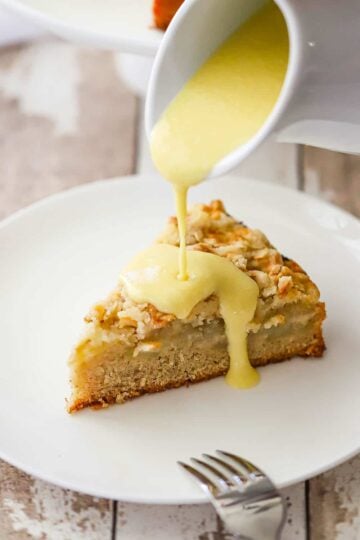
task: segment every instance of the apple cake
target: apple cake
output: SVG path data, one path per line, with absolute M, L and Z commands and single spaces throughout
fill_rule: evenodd
M 76 347 L 70 359 L 72 394 L 68 404 L 69 413 L 87 407 L 104 407 L 113 403 L 121 403 L 146 393 L 151 393 L 206 380 L 226 374 L 230 366 L 224 322 L 220 315 L 218 298 L 214 295 L 198 303 L 186 319 L 178 319 L 170 313 L 159 312 L 152 304 L 136 304 L 128 296 L 121 282 L 105 301 L 95 305 L 85 319 L 86 325 L 84 336 Z M 221 201 L 214 201 L 207 205 L 195 205 L 187 215 L 187 246 L 189 250 L 199 250 L 228 258 L 239 269 L 246 272 L 259 286 L 259 294 L 255 315 L 248 327 L 248 354 L 252 366 L 260 366 L 296 357 L 321 357 L 325 349 L 321 326 L 325 317 L 325 306 L 319 299 L 319 290 L 300 266 L 295 262 L 280 254 L 261 231 L 252 229 L 227 214 Z M 177 246 L 179 241 L 176 217 L 172 217 L 158 242 Z
M 153 12 L 154 22 L 156 27 L 162 30 L 166 30 L 176 12 L 184 0 L 153 0 Z

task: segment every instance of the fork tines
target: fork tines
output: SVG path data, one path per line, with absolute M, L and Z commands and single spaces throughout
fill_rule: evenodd
M 258 540 L 264 538 L 279 540 L 281 531 L 285 522 L 286 510 L 284 499 L 268 476 L 256 466 L 244 458 L 228 452 L 217 450 L 216 455 L 202 454 L 202 459 L 191 458 L 191 465 L 182 462 L 178 462 L 197 482 L 206 493 L 225 526 L 226 530 L 243 538 L 249 538 Z
M 202 454 L 203 459 L 191 458 L 193 466 L 180 461 L 178 463 L 190 474 L 195 478 L 205 492 L 215 497 L 227 491 L 235 489 L 239 490 L 249 483 L 259 479 L 265 479 L 266 477 L 260 469 L 250 462 L 241 457 L 225 451 L 217 450 L 217 456 L 206 454 Z

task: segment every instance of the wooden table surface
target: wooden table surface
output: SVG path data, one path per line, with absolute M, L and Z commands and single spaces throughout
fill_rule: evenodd
M 44 196 L 84 182 L 151 169 L 141 126 L 142 105 L 121 82 L 119 57 L 111 53 L 92 51 L 55 41 L 44 41 L 29 45 L 0 50 L 0 218 Z M 209 531 L 221 531 L 221 526 L 210 505 L 190 506 L 148 506 L 103 500 L 62 489 L 31 477 L 0 460 L 0 540 L 104 540 L 169 540 L 202 540 Z M 309 481 L 284 490 L 289 510 L 286 528 L 282 537 L 286 540 L 360 540 L 360 460 L 360 456 Z M 330 201 L 360 217 L 360 158 L 316 149 L 274 144 L 270 140 L 239 168 L 238 173 L 284 184 L 303 190 Z

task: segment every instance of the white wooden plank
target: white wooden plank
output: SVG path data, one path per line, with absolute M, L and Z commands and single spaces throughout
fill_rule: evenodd
M 233 171 L 233 174 L 249 178 L 251 178 L 295 188 L 297 187 L 296 145 L 290 144 L 279 144 L 272 136 L 265 141 Z
M 150 538 L 154 540 L 201 540 L 211 537 L 211 533 L 219 533 L 223 531 L 222 523 L 217 519 L 215 511 L 210 504 L 199 505 L 177 506 L 142 505 L 127 503 L 118 503 L 117 526 L 117 533 L 116 540 L 144 540 Z M 282 491 L 286 501 L 288 514 L 283 534 L 284 540 L 306 540 L 304 523 L 305 519 L 304 487 L 302 483 Z
M 144 540 L 150 538 L 156 540 L 192 540 L 201 538 L 206 532 L 215 531 L 218 529 L 217 518 L 212 506 L 207 504 L 203 505 L 176 506 L 170 505 L 142 505 L 118 502 L 117 527 L 117 533 L 116 540 Z
M 329 201 L 360 217 L 360 156 L 354 156 L 311 147 L 305 147 L 304 164 L 305 190 L 309 193 Z
M 80 183 L 131 173 L 134 167 L 136 99 L 121 82 L 111 53 L 85 50 L 62 42 L 52 41 L 0 50 L 0 166 L 1 200 L 0 218 L 20 207 L 44 196 Z
M 32 477 L 0 461 L 0 540 L 101 540 L 110 538 L 112 521 L 111 502 L 83 495 L 67 490 L 62 489 Z
M 360 536 L 360 455 L 355 458 L 336 468 L 312 480 L 310 484 L 310 508 L 311 530 L 311 538 L 315 540 L 359 540 Z
M 305 491 L 305 483 L 304 482 L 288 487 L 282 491 L 284 497 L 287 503 L 287 517 L 282 536 L 283 540 L 306 540 L 306 514 Z

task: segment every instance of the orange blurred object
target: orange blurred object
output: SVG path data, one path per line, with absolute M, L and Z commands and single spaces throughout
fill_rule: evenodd
M 165 30 L 168 26 L 176 12 L 184 0 L 154 0 L 153 6 L 153 10 L 154 20 L 156 27 L 160 29 Z

